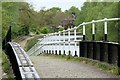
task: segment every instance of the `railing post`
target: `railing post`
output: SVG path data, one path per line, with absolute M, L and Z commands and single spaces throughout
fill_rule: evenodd
M 107 18 L 104 18 L 104 41 L 107 41 Z
M 83 40 L 85 40 L 85 22 L 83 22 Z
M 55 45 L 53 42 L 53 54 L 55 54 Z M 54 36 L 53 41 L 54 42 L 55 42 L 55 33 L 53 33 L 53 38 Z
M 74 27 L 74 36 L 75 48 L 75 56 L 77 56 L 77 52 L 76 49 L 77 45 L 76 40 L 76 31 L 77 27 Z
M 95 24 L 93 19 L 92 23 L 93 21 L 92 26 L 92 40 L 95 40 Z
M 47 46 L 48 53 L 49 55 L 49 50 L 50 46 L 48 43 Z M 49 40 L 50 34 L 48 34 L 47 42 L 49 43 Z
M 63 30 L 63 38 L 64 36 L 63 43 L 64 41 L 63 48 L 63 53 L 65 56 L 65 30 Z
M 52 42 L 52 32 L 50 35 L 50 48 L 51 46 L 50 51 L 50 55 L 52 53 L 52 49 L 53 49 L 51 42 Z
M 69 49 L 69 56 L 70 54 L 70 28 L 68 28 L 68 35 L 69 39 L 68 37 Z
M 47 53 L 49 53 L 49 46 L 50 48 L 49 44 L 47 44 Z M 49 37 L 50 35 L 48 33 L 47 42 L 48 43 L 49 43 Z
M 52 55 L 53 48 L 53 44 L 50 44 L 51 46 L 51 53 Z M 51 43 L 53 42 L 53 37 L 52 39 L 53 33 L 51 33 Z
M 61 34 L 60 36 L 61 32 L 59 30 L 59 55 L 61 55 L 61 42 L 60 44 L 61 38 Z
M 75 28 L 74 31 L 74 41 L 76 41 L 76 31 L 77 27 L 73 27 Z
M 55 32 L 55 38 L 56 36 L 55 41 L 56 43 L 57 39 L 57 32 Z M 55 49 L 57 47 L 57 43 L 53 44 L 55 45 Z M 57 56 L 57 52 L 56 49 L 54 51 Z

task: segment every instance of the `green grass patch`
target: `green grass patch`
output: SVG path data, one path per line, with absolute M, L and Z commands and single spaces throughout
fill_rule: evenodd
M 118 69 L 117 64 L 113 65 L 114 64 L 109 64 L 104 62 L 100 62 L 100 61 L 86 58 L 82 57 L 74 57 L 70 55 L 65 56 L 67 55 L 61 55 L 47 54 L 40 54 L 37 56 L 41 55 L 39 56 L 48 56 L 49 57 L 63 59 L 68 61 L 81 62 L 82 63 L 91 65 L 96 67 L 100 69 L 101 70 L 111 73 L 115 75 L 118 75 Z
M 27 51 L 31 48 L 37 43 L 38 39 L 44 37 L 40 35 L 35 35 L 37 36 L 33 36 L 35 37 L 29 40 L 27 40 L 27 43 L 25 45 L 25 51 Z
M 14 80 L 14 76 L 11 65 L 6 54 L 3 52 L 2 53 L 2 67 L 3 71 L 7 74 L 7 79 L 10 80 Z

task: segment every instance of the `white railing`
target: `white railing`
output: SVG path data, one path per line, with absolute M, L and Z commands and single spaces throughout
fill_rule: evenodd
M 79 58 L 80 54 L 79 45 L 78 46 L 79 42 L 79 41 L 84 40 L 85 40 L 86 30 L 85 31 L 86 25 L 91 24 L 92 24 L 92 28 L 93 40 L 95 39 L 94 36 L 95 38 L 94 34 L 95 36 L 95 24 L 101 22 L 105 23 L 104 24 L 104 28 L 105 40 L 107 40 L 107 22 L 110 21 L 115 21 L 120 20 L 120 18 L 111 18 L 109 19 L 105 18 L 101 20 L 93 20 L 90 22 L 84 22 L 76 27 L 70 29 L 69 27 L 67 30 L 65 30 L 53 33 L 48 34 L 41 39 L 39 39 L 39 41 L 27 52 L 29 55 L 36 54 L 36 55 L 42 53 L 46 53 L 61 54 L 67 54 L 65 55 L 71 54 L 72 56 L 77 55 Z M 78 34 L 81 32 L 77 31 L 82 25 L 83 29 L 82 35 Z

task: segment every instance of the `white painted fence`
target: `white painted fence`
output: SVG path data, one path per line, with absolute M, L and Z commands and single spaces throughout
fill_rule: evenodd
M 120 20 L 120 18 L 113 18 L 109 19 L 105 18 L 106 19 L 98 20 L 93 20 L 90 22 L 84 22 L 76 27 L 66 30 L 61 31 L 59 32 L 48 34 L 45 36 L 44 37 L 44 38 L 38 40 L 38 41 L 27 53 L 30 55 L 34 54 L 36 55 L 42 53 L 46 53 L 61 54 L 67 54 L 65 55 L 71 54 L 73 56 L 77 55 L 79 58 L 80 54 L 79 45 L 78 46 L 79 42 L 79 41 L 84 40 L 85 40 L 86 31 L 85 33 L 85 31 L 86 25 L 91 24 L 92 24 L 92 33 L 94 38 L 95 36 L 94 37 L 95 33 L 95 23 L 103 22 L 104 24 L 104 34 L 107 35 L 107 22 L 110 21 L 115 21 Z M 83 35 L 81 35 L 79 31 L 77 31 L 79 27 L 83 26 L 81 27 L 83 27 Z M 105 37 L 107 37 L 106 35 Z
M 36 45 L 32 47 L 27 53 L 31 55 L 33 54 L 37 54 L 35 55 L 42 53 L 46 53 L 61 54 L 67 54 L 65 55 L 71 54 L 73 57 L 75 54 L 79 56 L 79 49 L 78 42 L 82 40 L 83 36 L 82 35 L 78 35 L 76 32 L 77 27 L 75 27 L 75 28 L 71 30 L 71 29 L 66 30 L 56 33 L 52 33 L 45 36 L 43 37 L 45 38 L 39 39 L 39 41 L 35 44 Z

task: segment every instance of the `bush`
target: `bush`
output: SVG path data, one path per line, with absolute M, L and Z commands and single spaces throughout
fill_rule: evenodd
M 41 33 L 46 34 L 48 33 L 48 29 L 47 28 L 43 28 L 41 31 Z
M 2 68 L 5 73 L 7 73 L 7 76 L 8 80 L 14 80 L 14 75 L 9 61 L 8 58 L 4 52 L 2 52 Z
M 59 28 L 58 31 L 63 31 L 65 29 L 63 28 Z

